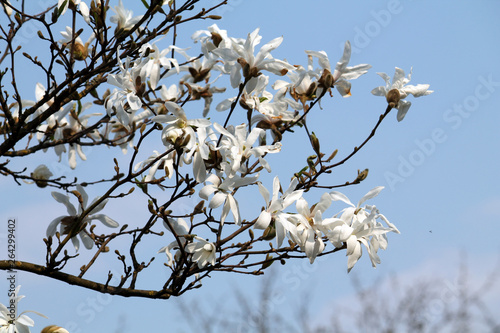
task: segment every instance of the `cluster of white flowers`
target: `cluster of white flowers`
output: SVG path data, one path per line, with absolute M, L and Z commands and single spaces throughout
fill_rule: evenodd
M 119 49 L 117 55 L 119 72 L 108 75 L 107 82 L 115 87 L 105 100 L 105 108 L 111 123 L 116 125 L 113 131 L 127 133 L 137 128 L 145 118 L 162 125 L 161 140 L 168 154 L 157 151 L 134 167 L 147 173 L 144 182 L 154 181 L 156 171 L 164 169 L 167 177 L 174 175 L 174 160 L 192 166 L 194 178 L 200 185 L 198 196 L 207 202 L 210 209 L 222 208 L 219 220 L 222 226 L 231 212 L 235 225 L 242 224 L 237 198 L 238 190 L 246 186 L 257 186 L 265 201 L 265 206 L 254 226 L 258 229 L 268 229 L 275 233 L 278 248 L 286 238 L 298 245 L 312 263 L 325 249 L 324 240 L 328 240 L 337 248 L 346 246 L 349 272 L 361 256 L 361 244 L 367 249 L 373 266 L 380 262 L 377 251 L 387 247 L 387 232 L 400 232 L 373 206 L 360 206 L 367 200 L 377 195 L 383 187 L 374 188 L 354 206 L 345 196 L 337 192 L 324 193 L 319 201 L 310 208 L 302 190 L 297 190 L 298 179 L 293 179 L 286 191 L 282 192 L 278 176 L 274 179 L 272 196 L 259 180 L 260 175 L 255 169 L 271 172 L 271 165 L 264 159 L 267 154 L 279 153 L 282 147 L 281 134 L 277 126 L 297 121 L 308 108 L 305 102 L 314 100 L 335 88 L 344 98 L 351 95 L 351 81 L 366 73 L 372 67 L 366 63 L 350 67 L 351 45 L 346 41 L 343 55 L 333 67 L 325 51 L 306 51 L 308 62 L 307 67 L 297 66 L 273 57 L 271 53 L 283 42 L 283 36 L 273 39 L 256 50 L 262 39 L 257 28 L 245 38 L 233 38 L 215 24 L 205 30 L 196 32 L 191 39 L 201 44 L 202 60 L 188 55 L 185 50 L 173 45 L 161 50 L 156 43 L 142 45 L 137 59 L 121 58 Z M 196 235 L 187 238 L 190 229 L 183 219 L 170 219 L 167 229 L 176 235 L 176 240 L 159 251 L 167 253 L 169 266 L 181 256 L 178 250 L 174 256 L 169 251 L 182 248 L 200 268 L 216 262 L 216 245 Z M 61 139 L 76 132 L 86 125 L 88 118 L 99 114 L 80 115 L 88 106 L 71 103 L 49 118 L 38 129 L 38 140 Z M 398 109 L 397 119 L 401 122 L 411 105 L 405 99 L 409 93 L 417 97 L 430 94 L 429 85 L 409 86 L 411 74 L 406 79 L 402 70 L 398 68 L 391 84 L 386 73 L 378 73 L 386 82 L 386 86 L 375 88 L 371 93 L 386 97 L 389 107 Z M 248 111 L 250 124 L 234 125 L 222 125 L 208 117 L 214 94 L 226 91 L 213 85 L 221 76 L 227 76 L 231 86 L 237 91 L 237 95 L 226 98 L 216 105 L 215 110 L 225 112 L 226 124 L 235 107 L 239 106 Z M 79 245 L 78 234 L 88 249 L 93 243 L 86 232 L 85 224 L 96 218 L 111 228 L 119 225 L 103 214 L 93 214 L 104 207 L 104 202 L 87 215 L 72 238 L 76 249 Z M 69 216 L 56 218 L 50 225 L 47 234 L 53 237 L 57 225 L 61 225 L 61 233 L 70 233 L 69 224 L 76 221 L 77 210 L 69 201 L 68 197 L 53 191 L 52 196 L 67 207 Z M 121 0 L 110 20 L 118 26 L 116 31 L 132 29 L 142 18 L 124 8 Z M 180 102 L 182 96 L 195 100 L 204 99 L 203 118 L 190 118 Z M 352 206 L 331 217 L 323 216 L 333 201 L 341 201 Z M 76 153 L 85 161 L 85 156 L 77 142 L 69 144 L 69 161 L 72 168 L 76 167 Z M 112 126 L 106 126 L 100 134 L 97 130 L 86 135 L 107 139 L 112 132 Z M 74 1 L 84 19 L 88 21 L 88 8 L 83 1 Z M 82 198 L 79 213 L 87 207 L 87 195 L 81 186 L 76 189 Z M 182 65 L 174 58 L 167 57 L 173 51 L 186 58 L 188 64 Z M 169 86 L 162 83 L 176 74 L 183 76 L 177 83 Z M 67 28 L 60 43 L 66 45 L 73 36 L 71 29 Z M 151 91 L 160 96 L 160 102 L 143 98 Z M 271 145 L 266 143 L 266 131 L 271 128 L 274 141 Z M 45 87 L 37 85 L 37 100 L 42 99 Z M 280 76 L 271 86 L 275 93 L 267 90 L 271 77 Z M 131 142 L 124 140 L 120 145 L 125 153 Z M 60 156 L 67 148 L 59 145 L 55 152 Z M 294 202 L 297 212 L 286 211 Z M 38 110 L 34 117 L 48 107 L 49 102 Z M 84 43 L 76 38 L 75 43 Z

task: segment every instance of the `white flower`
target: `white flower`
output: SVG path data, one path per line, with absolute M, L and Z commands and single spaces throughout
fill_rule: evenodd
M 165 106 L 172 115 L 159 115 L 152 118 L 152 120 L 158 123 L 167 123 L 162 132 L 162 140 L 165 146 L 168 146 L 182 143 L 187 151 L 193 148 L 196 142 L 196 137 L 195 128 L 211 126 L 211 122 L 207 119 L 187 119 L 185 111 L 180 106 L 174 102 L 166 101 Z
M 95 39 L 95 35 L 96 34 L 92 33 L 87 41 L 84 44 L 82 40 L 79 35 L 74 39 L 73 52 L 74 58 L 77 60 L 83 60 L 87 58 L 88 54 L 88 50 L 90 43 Z M 64 39 L 57 41 L 62 44 L 65 48 L 71 49 L 71 42 L 73 39 L 73 32 L 71 27 L 66 26 L 65 31 L 60 32 Z
M 153 180 L 156 172 L 159 168 L 164 169 L 167 177 L 170 178 L 172 177 L 174 170 L 173 166 L 174 160 L 175 152 L 171 152 L 162 157 L 151 166 L 148 175 L 145 177 L 144 182 L 149 182 Z M 150 163 L 160 156 L 160 154 L 158 151 L 154 150 L 152 155 L 144 161 L 139 163 L 135 165 L 134 169 L 135 173 L 138 170 L 143 168 Z
M 404 99 L 410 94 L 411 94 L 415 97 L 425 96 L 430 94 L 434 91 L 427 89 L 431 86 L 429 84 L 407 85 L 411 81 L 412 70 L 406 79 L 404 70 L 396 67 L 394 76 L 391 84 L 390 77 L 385 73 L 376 73 L 383 78 L 387 85 L 377 87 L 372 90 L 372 94 L 378 96 L 385 96 L 390 107 L 398 109 L 397 118 L 398 121 L 402 122 L 412 103 Z
M 184 219 L 180 218 L 176 219 L 168 218 L 168 224 L 163 220 L 164 227 L 178 237 L 179 241 L 175 240 L 168 245 L 161 248 L 158 253 L 164 252 L 167 256 L 168 260 L 167 265 L 172 267 L 175 258 L 175 261 L 178 261 L 182 252 L 180 251 L 180 247 L 185 245 L 186 241 L 185 236 L 189 234 L 189 228 L 187 224 Z M 176 249 L 175 257 L 173 257 L 171 251 L 172 249 Z
M 260 193 L 263 197 L 266 203 L 266 207 L 260 214 L 254 226 L 256 229 L 264 229 L 268 228 L 270 224 L 274 223 L 274 227 L 276 230 L 276 234 L 277 246 L 280 247 L 284 239 L 287 232 L 294 232 L 295 228 L 295 225 L 288 221 L 288 215 L 282 211 L 296 201 L 302 196 L 303 190 L 295 190 L 298 183 L 297 178 L 293 178 L 287 190 L 279 197 L 281 187 L 278 176 L 275 176 L 273 183 L 273 195 L 270 201 L 269 191 L 259 182 L 258 184 Z
M 231 210 L 236 224 L 239 225 L 241 222 L 238 203 L 234 198 L 232 194 L 234 189 L 254 183 L 258 178 L 258 176 L 248 177 L 243 178 L 237 175 L 223 179 L 216 175 L 212 174 L 206 179 L 207 182 L 211 182 L 211 185 L 206 185 L 200 190 L 199 195 L 202 199 L 207 200 L 209 196 L 213 193 L 215 194 L 210 201 L 209 206 L 210 209 L 216 208 L 224 204 L 220 222 L 223 226 L 225 220 Z
M 143 15 L 133 17 L 133 11 L 126 9 L 123 5 L 122 0 L 119 0 L 119 4 L 113 8 L 110 8 L 117 14 L 110 17 L 110 22 L 117 24 L 116 30 L 118 31 L 122 29 L 126 31 L 131 29 L 142 19 Z
M 327 236 L 334 246 L 341 247 L 345 242 L 347 250 L 346 254 L 348 257 L 348 273 L 352 269 L 362 254 L 361 243 L 365 246 L 368 251 L 373 267 L 380 263 L 380 259 L 377 254 L 379 248 L 385 249 L 387 245 L 386 233 L 391 232 L 399 233 L 399 230 L 382 215 L 375 206 L 368 206 L 360 207 L 364 202 L 378 195 L 384 187 L 380 186 L 370 191 L 354 206 L 346 196 L 339 192 L 334 191 L 330 193 L 332 200 L 344 202 L 351 206 L 343 210 L 341 217 L 328 226 Z M 381 223 L 376 220 L 380 218 L 388 227 L 384 227 Z
M 324 87 L 322 87 L 328 89 L 331 87 L 335 86 L 341 95 L 344 97 L 350 96 L 351 84 L 348 80 L 355 79 L 364 74 L 371 68 L 371 65 L 366 64 L 362 64 L 351 67 L 347 66 L 351 56 L 351 45 L 349 41 L 346 41 L 342 58 L 337 63 L 333 75 L 331 72 L 331 66 L 327 54 L 323 51 L 305 51 L 310 56 L 317 57 L 320 65 L 323 69 L 320 79 L 320 83 L 323 83 Z M 330 75 L 332 75 L 331 79 L 327 78 Z
M 195 32 L 191 37 L 195 43 L 199 41 L 202 43 L 202 49 L 206 57 L 211 50 L 212 51 L 217 48 L 231 48 L 232 41 L 228 36 L 226 30 L 221 30 L 215 23 L 207 28 L 209 30 L 200 30 Z
M 193 254 L 192 259 L 195 262 L 197 262 L 197 264 L 200 269 L 204 267 L 208 264 L 214 265 L 216 260 L 216 248 L 214 244 L 205 240 L 201 237 L 195 236 L 195 238 L 198 242 L 188 244 L 185 248 L 186 252 Z
M 322 232 L 326 229 L 322 226 L 327 222 L 323 222 L 322 214 L 331 204 L 332 200 L 330 196 L 326 193 L 321 196 L 321 197 L 319 202 L 309 209 L 307 201 L 302 197 L 297 200 L 296 204 L 297 214 L 290 215 L 289 219 L 296 224 L 296 234 L 289 234 L 294 242 L 298 243 L 302 251 L 305 252 L 311 263 L 313 263 L 318 254 L 322 253 L 325 247 L 322 238 Z
M 15 296 L 10 298 L 9 308 L 4 305 L 0 302 L 0 333 L 30 333 L 29 327 L 34 327 L 34 321 L 23 313 L 31 312 L 43 317 L 48 318 L 45 316 L 37 312 L 28 310 L 21 313 L 17 318 L 13 318 L 14 314 L 9 310 L 16 309 L 17 311 L 18 304 L 21 299 L 26 297 L 22 295 L 18 295 L 21 286 L 20 285 L 16 287 L 15 292 L 14 291 Z
M 80 116 L 75 120 L 74 115 L 78 113 L 70 112 L 80 106 L 75 102 L 67 104 L 57 112 L 51 115 L 47 118 L 46 123 L 42 124 L 37 127 L 37 138 L 40 142 L 44 142 L 47 140 L 53 140 L 55 141 L 67 139 L 76 133 L 79 133 L 87 124 L 89 118 L 100 114 L 96 113 Z M 76 155 L 77 153 L 82 160 L 86 160 L 86 157 L 82 150 L 81 145 L 76 142 L 68 143 L 68 158 L 69 164 L 72 169 L 75 169 L 77 164 L 76 159 Z M 59 144 L 54 147 L 55 154 L 59 157 L 59 162 L 62 160 L 62 153 L 67 152 L 65 144 Z M 36 90 L 37 100 L 41 99 L 46 89 L 38 82 Z M 90 101 L 81 105 L 78 114 L 79 114 L 93 105 Z M 48 108 L 48 102 L 37 110 L 44 111 Z M 89 133 L 90 136 L 96 134 L 96 131 Z M 66 117 L 69 113 L 69 122 Z
M 181 93 L 179 90 L 179 87 L 175 84 L 171 84 L 168 88 L 164 85 L 161 86 L 160 90 L 161 100 L 166 101 L 170 101 L 175 102 L 180 97 Z M 161 105 L 163 104 L 162 102 Z
M 47 186 L 47 180 L 51 178 L 53 175 L 46 165 L 42 164 L 37 167 L 31 174 L 31 176 L 34 180 L 33 182 L 27 181 L 24 182 L 28 184 L 32 184 L 34 183 L 39 187 L 43 188 Z
M 161 66 L 165 69 L 171 69 L 173 64 L 175 68 L 177 73 L 179 73 L 179 66 L 177 60 L 174 58 L 168 58 L 165 56 L 173 50 L 179 51 L 183 51 L 185 50 L 175 46 L 170 46 L 160 52 L 159 48 L 155 43 L 151 44 L 147 43 L 148 44 L 143 45 L 139 51 L 144 58 L 142 67 L 141 71 L 141 76 L 145 76 L 149 77 L 152 89 L 156 89 L 160 78 L 161 70 Z M 148 57 L 145 57 L 147 53 Z
M 116 115 L 121 124 L 127 127 L 133 121 L 135 113 L 138 110 L 142 107 L 141 97 L 144 92 L 146 85 L 146 77 L 142 69 L 143 64 L 136 62 L 132 63 L 128 56 L 124 64 L 117 54 L 121 74 L 108 74 L 107 82 L 119 88 L 114 90 L 107 98 L 105 104 L 107 112 L 110 117 L 116 112 Z
M 275 59 L 271 56 L 270 52 L 277 48 L 283 42 L 283 37 L 279 37 L 272 40 L 263 46 L 255 56 L 254 53 L 255 46 L 259 44 L 262 38 L 258 33 L 260 29 L 256 29 L 252 33 L 248 34 L 247 39 L 243 41 L 233 39 L 230 47 L 222 48 L 218 48 L 212 51 L 223 59 L 225 63 L 225 67 L 230 74 L 230 79 L 232 87 L 236 89 L 241 81 L 241 75 L 240 68 L 243 68 L 243 75 L 248 80 L 247 85 L 247 91 L 252 92 L 257 83 L 256 79 L 260 74 L 260 70 L 265 70 L 277 75 L 284 75 L 288 71 L 295 68 L 285 61 Z
M 236 126 L 234 130 L 234 135 L 215 122 L 213 127 L 227 138 L 221 141 L 221 146 L 226 148 L 230 151 L 231 167 L 231 175 L 238 171 L 243 173 L 246 172 L 246 167 L 244 163 L 253 155 L 254 157 L 258 158 L 260 164 L 269 172 L 271 171 L 270 165 L 268 163 L 263 157 L 266 153 L 278 153 L 281 149 L 281 143 L 278 142 L 272 145 L 265 145 L 253 147 L 258 138 L 264 134 L 264 130 L 259 128 L 253 128 L 249 135 L 247 131 L 247 125 L 244 124 Z
M 47 237 L 55 236 L 57 225 L 60 225 L 60 234 L 71 234 L 72 238 L 71 239 L 76 250 L 78 251 L 80 243 L 77 236 L 79 236 L 87 249 L 92 249 L 94 242 L 85 228 L 94 220 L 98 220 L 106 226 L 113 228 L 120 226 L 116 221 L 103 214 L 96 214 L 104 208 L 108 200 L 107 198 L 94 208 L 78 223 L 79 217 L 88 207 L 93 205 L 100 197 L 95 198 L 89 206 L 88 203 L 88 196 L 82 185 L 77 185 L 77 193 L 73 192 L 81 201 L 81 203 L 78 207 L 78 211 L 72 203 L 71 205 L 69 196 L 56 192 L 50 192 L 55 200 L 65 205 L 69 216 L 59 216 L 50 223 L 46 231 Z
M 69 2 L 73 2 L 74 5 L 78 7 L 86 23 L 88 24 L 90 23 L 89 8 L 86 3 L 80 0 L 58 0 L 58 9 L 62 15 L 67 11 L 69 4 Z M 62 8 L 61 10 L 61 6 L 63 6 Z

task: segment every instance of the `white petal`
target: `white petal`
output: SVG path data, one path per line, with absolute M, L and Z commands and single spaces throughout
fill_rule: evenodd
M 269 204 L 270 200 L 270 194 L 268 190 L 260 183 L 262 182 L 258 182 L 258 186 L 260 194 L 263 196 L 265 202 L 266 208 Z M 273 195 L 274 197 L 274 192 Z
M 229 194 L 228 196 L 227 194 L 227 199 L 236 224 L 239 225 L 240 225 L 241 221 L 239 210 L 238 202 L 235 200 L 233 196 Z
M 259 229 L 266 229 L 271 221 L 272 216 L 269 212 L 265 211 L 262 211 L 259 216 L 259 217 L 254 225 L 254 228 Z
M 66 216 L 60 216 L 56 218 L 49 224 L 49 225 L 46 231 L 46 233 L 47 237 L 56 235 L 55 234 L 57 229 L 57 225 L 62 221 L 60 220 Z
M 333 191 L 329 193 L 333 201 L 341 201 L 349 205 L 354 207 L 354 206 L 348 198 L 348 197 L 343 194 L 343 193 L 336 191 Z
M 85 231 L 81 231 L 79 234 L 79 235 L 81 238 L 84 245 L 87 249 L 92 249 L 93 245 L 94 245 L 94 241 L 92 239 Z M 76 240 L 76 237 L 72 237 L 75 238 Z
M 366 201 L 372 198 L 377 196 L 384 188 L 384 186 L 378 186 L 369 191 L 366 195 L 362 197 L 358 203 L 357 207 L 359 207 Z
M 387 91 L 386 87 L 382 86 L 380 86 L 375 88 L 370 92 L 374 95 L 377 96 L 386 96 Z
M 119 223 L 114 220 L 110 218 L 106 215 L 102 214 L 97 214 L 90 216 L 90 219 L 96 219 L 108 227 L 115 228 L 119 226 Z
M 228 196 L 228 195 L 222 192 L 217 192 L 213 197 L 209 204 L 209 208 L 216 208 L 223 204 Z
M 54 191 L 55 192 L 51 192 L 51 194 L 56 201 L 62 203 L 66 206 L 68 213 L 68 215 L 73 216 L 75 216 L 77 213 L 76 208 L 70 203 L 69 198 L 68 196 Z
M 411 105 L 411 102 L 410 102 L 406 100 L 400 100 L 398 104 L 398 108 L 397 119 L 399 122 L 403 120 Z

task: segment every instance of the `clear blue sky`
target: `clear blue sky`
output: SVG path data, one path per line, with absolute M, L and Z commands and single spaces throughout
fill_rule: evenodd
M 323 108 L 308 118 L 309 125 L 315 129 L 324 147 L 339 148 L 339 154 L 345 155 L 362 142 L 385 109 L 385 99 L 370 95 L 371 89 L 384 83 L 375 72 L 386 72 L 392 77 L 396 66 L 408 71 L 413 67 L 412 84 L 430 84 L 434 94 L 417 99 L 409 97 L 412 107 L 403 121 L 398 123 L 393 113 L 384 121 L 376 136 L 355 158 L 332 174 L 329 179 L 332 183 L 340 183 L 352 178 L 357 169 L 370 168 L 369 178 L 360 185 L 341 190 L 355 202 L 371 188 L 381 185 L 387 187 L 373 202 L 401 231 L 401 235 L 389 234 L 389 249 L 380 253 L 382 264 L 373 270 L 365 253 L 350 274 L 346 273 L 346 258 L 342 252 L 319 260 L 311 267 L 307 261 L 286 264 L 278 276 L 278 287 L 287 299 L 275 305 L 292 314 L 293 307 L 288 303 L 299 303 L 305 293 L 311 293 L 311 309 L 316 319 L 326 320 L 337 302 L 351 299 L 354 292 L 348 279 L 356 274 L 366 285 L 396 274 L 410 281 L 423 276 L 443 277 L 453 284 L 456 280 L 461 256 L 466 255 L 471 281 L 479 281 L 493 269 L 500 256 L 496 234 L 500 221 L 499 169 L 500 75 L 499 55 L 500 5 L 499 1 L 313 1 L 233 1 L 221 14 L 225 17 L 216 23 L 235 37 L 242 37 L 260 26 L 263 43 L 282 35 L 285 42 L 272 54 L 277 58 L 286 58 L 290 63 L 306 65 L 307 60 L 304 50 L 325 50 L 333 63 L 341 57 L 343 43 L 349 39 L 354 47 L 350 64 L 369 63 L 374 67 L 367 74 L 353 82 L 352 98 L 342 99 L 337 95 L 322 104 Z M 110 297 L 21 272 L 19 276 L 22 294 L 27 296 L 20 304 L 22 310 L 30 309 L 44 313 L 50 320 L 30 316 L 36 321 L 35 333 L 52 322 L 65 327 L 72 332 L 120 332 L 153 331 L 161 327 L 172 327 L 160 331 L 189 332 L 185 323 L 179 324 L 178 300 L 158 301 Z M 2 220 L 15 215 L 19 220 L 19 259 L 40 261 L 44 247 L 41 239 L 49 222 L 63 213 L 63 207 L 51 198 L 49 192 L 26 186 L 18 187 L 9 179 L 1 179 Z M 255 296 L 260 279 L 215 273 L 201 289 L 189 293 L 181 300 L 187 304 L 195 299 L 206 305 L 220 304 L 222 315 L 231 308 L 230 300 L 236 286 Z M 124 225 L 127 218 L 140 216 L 140 209 L 129 211 L 120 204 L 110 205 L 105 213 Z M 309 149 L 304 136 L 299 136 L 283 154 L 290 157 L 298 150 Z M 290 170 L 276 158 L 268 158 L 275 171 L 289 174 Z M 205 21 L 192 25 L 188 35 L 213 23 Z M 91 170 L 90 162 L 80 162 L 77 171 Z M 492 291 L 491 300 L 500 298 L 500 286 Z M 188 40 L 177 45 L 197 47 Z M 163 258 L 158 257 L 155 264 L 159 267 Z M 109 255 L 113 267 L 120 268 Z M 102 272 L 109 269 L 102 264 Z M 7 298 L 3 293 L 0 302 Z

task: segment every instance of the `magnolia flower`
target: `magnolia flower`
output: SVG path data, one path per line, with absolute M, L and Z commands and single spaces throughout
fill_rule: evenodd
M 171 114 L 172 115 L 159 115 L 152 118 L 152 120 L 158 123 L 167 123 L 162 132 L 162 140 L 165 146 L 180 144 L 185 145 L 186 150 L 190 150 L 196 144 L 196 137 L 195 128 L 211 126 L 211 122 L 207 119 L 199 118 L 201 119 L 187 119 L 185 111 L 176 103 L 167 101 L 164 105 Z
M 103 138 L 109 139 L 112 133 L 114 137 L 110 139 L 117 145 L 121 148 L 123 155 L 127 154 L 129 148 L 134 148 L 134 137 L 135 136 L 131 135 L 133 129 L 141 128 L 142 124 L 147 123 L 149 118 L 155 114 L 149 109 L 146 109 L 135 114 L 128 120 L 130 121 L 128 126 L 125 126 L 116 119 L 112 118 L 109 122 L 109 126 L 103 126 L 101 134 Z
M 282 211 L 296 201 L 302 196 L 303 190 L 295 190 L 298 183 L 297 178 L 293 178 L 287 190 L 279 198 L 279 195 L 281 188 L 278 176 L 275 176 L 273 183 L 273 195 L 271 201 L 270 198 L 269 191 L 259 182 L 258 184 L 260 193 L 263 197 L 266 203 L 266 207 L 260 214 L 254 226 L 257 229 L 265 229 L 270 226 L 276 230 L 276 234 L 277 246 L 280 247 L 284 239 L 287 232 L 294 232 L 295 227 L 292 223 L 288 221 L 288 215 Z
M 100 115 L 100 113 L 95 113 L 79 116 L 75 120 L 74 115 L 79 114 L 92 106 L 91 102 L 84 103 L 83 105 L 72 102 L 67 104 L 60 110 L 47 118 L 46 123 L 42 124 L 37 127 L 37 138 L 40 142 L 44 142 L 47 140 L 52 140 L 57 141 L 66 139 L 81 131 L 87 125 L 89 117 Z M 76 159 L 77 153 L 82 160 L 86 160 L 86 156 L 83 152 L 81 145 L 76 142 L 68 143 L 68 150 L 66 148 L 66 144 L 59 144 L 54 147 L 54 151 L 59 158 L 59 162 L 61 161 L 63 153 L 68 152 L 68 161 L 71 168 L 75 169 L 77 164 Z M 42 84 L 37 84 L 37 98 L 41 96 L 45 90 Z M 97 131 L 89 132 L 88 136 L 97 135 Z M 76 109 L 79 106 L 78 112 L 70 112 Z M 39 110 L 46 109 L 43 105 Z M 69 122 L 66 117 L 69 113 Z
M 37 312 L 29 310 L 23 312 L 16 318 L 14 318 L 14 314 L 9 310 L 13 308 L 12 305 L 16 310 L 18 308 L 18 304 L 21 299 L 26 297 L 22 295 L 18 295 L 21 286 L 20 285 L 16 287 L 14 292 L 15 296 L 10 299 L 11 303 L 10 303 L 8 308 L 0 302 L 0 333 L 30 333 L 29 327 L 34 327 L 34 321 L 23 313 L 31 312 L 43 317 L 48 318 L 45 316 Z
M 170 101 L 175 102 L 181 95 L 179 88 L 176 84 L 173 84 L 168 87 L 164 85 L 161 86 L 160 90 L 161 100 L 164 101 Z M 163 106 L 163 103 L 161 103 L 160 108 L 162 104 Z
M 325 246 L 322 239 L 322 232 L 325 231 L 324 224 L 327 223 L 323 221 L 322 214 L 331 204 L 332 200 L 330 196 L 326 193 L 321 196 L 320 201 L 310 208 L 306 200 L 302 197 L 297 200 L 296 207 L 298 214 L 294 214 L 289 217 L 296 225 L 297 234 L 291 234 L 291 237 L 294 242 L 298 243 L 302 251 L 305 252 L 311 263 L 312 264 L 317 256 L 319 254 L 324 250 Z
M 69 216 L 60 216 L 54 219 L 49 225 L 46 232 L 48 238 L 55 235 L 57 226 L 60 225 L 60 234 L 70 234 L 74 246 L 77 252 L 79 250 L 80 244 L 77 236 L 79 236 L 87 249 L 92 249 L 94 242 L 85 228 L 94 220 L 98 220 L 106 226 L 111 228 L 115 228 L 119 226 L 117 222 L 103 214 L 96 214 L 104 208 L 107 203 L 108 198 L 101 202 L 95 207 L 80 221 L 81 214 L 89 207 L 94 205 L 99 199 L 99 197 L 95 198 L 89 206 L 88 203 L 88 196 L 81 184 L 76 186 L 77 191 L 71 192 L 79 199 L 78 211 L 72 203 L 71 205 L 69 196 L 56 192 L 50 192 L 55 200 L 65 205 Z
M 407 79 L 403 70 L 396 67 L 394 76 L 391 84 L 389 76 L 385 73 L 376 73 L 383 78 L 387 85 L 375 88 L 370 92 L 377 96 L 385 96 L 388 103 L 389 103 L 389 107 L 398 109 L 397 118 L 398 121 L 402 121 L 411 106 L 411 102 L 404 100 L 410 93 L 415 97 L 425 96 L 430 94 L 434 91 L 427 89 L 431 86 L 429 84 L 407 85 L 411 81 L 412 69 Z
M 191 37 L 195 43 L 199 41 L 202 43 L 202 50 L 206 57 L 209 53 L 209 52 L 217 48 L 231 48 L 232 42 L 228 35 L 226 30 L 221 30 L 215 23 L 207 28 L 209 30 L 200 30 L 195 32 Z
M 316 79 L 320 76 L 314 69 L 312 56 L 308 56 L 308 64 L 307 69 L 302 66 L 296 66 L 295 71 L 288 72 L 287 75 L 290 81 L 276 80 L 273 85 L 273 88 L 277 90 L 284 90 L 289 92 L 296 103 L 290 105 L 296 110 L 301 110 L 307 101 L 315 99 L 318 86 Z
M 58 10 L 60 11 L 60 15 L 63 15 L 67 10 L 70 2 L 72 2 L 76 7 L 77 5 L 84 19 L 87 24 L 90 24 L 89 8 L 86 3 L 80 0 L 58 0 Z
M 82 40 L 79 35 L 74 39 L 73 50 L 73 55 L 76 60 L 83 60 L 87 58 L 89 51 L 88 49 L 90 44 L 95 39 L 95 35 L 96 34 L 92 33 L 88 40 L 84 44 Z M 71 47 L 71 42 L 73 39 L 73 32 L 71 27 L 66 26 L 65 31 L 60 32 L 63 37 L 64 38 L 58 41 L 60 43 L 65 47 L 71 50 L 72 46 Z
M 207 167 L 218 167 L 214 165 L 210 165 L 210 160 L 223 150 L 219 149 L 218 152 L 216 148 L 217 137 L 210 127 L 200 127 L 196 129 L 197 141 L 194 147 L 184 155 L 184 160 L 186 164 L 193 164 L 193 174 L 195 178 L 199 183 L 204 182 L 207 176 Z
M 368 251 L 373 267 L 380 263 L 380 259 L 377 254 L 379 248 L 385 249 L 387 245 L 386 233 L 391 232 L 399 233 L 399 230 L 382 215 L 375 206 L 368 206 L 360 207 L 364 202 L 378 195 L 384 187 L 380 186 L 369 191 L 366 195 L 362 197 L 355 207 L 346 196 L 339 192 L 334 191 L 330 193 L 332 200 L 344 202 L 351 206 L 343 210 L 340 219 L 336 219 L 335 222 L 329 225 L 326 234 L 332 244 L 337 247 L 341 247 L 345 242 L 347 250 L 346 254 L 348 257 L 348 271 L 349 273 L 361 256 L 362 252 L 361 244 L 363 244 Z M 386 223 L 387 227 L 384 227 L 381 223 L 376 221 L 379 217 Z
M 146 77 L 144 71 L 142 69 L 143 64 L 136 62 L 132 62 L 128 56 L 124 64 L 117 55 L 121 74 L 108 74 L 107 82 L 119 88 L 114 90 L 107 98 L 105 104 L 107 112 L 109 116 L 116 112 L 116 115 L 121 124 L 127 127 L 133 121 L 135 113 L 138 110 L 142 107 L 141 97 L 146 88 Z
M 168 224 L 163 220 L 164 227 L 178 237 L 178 242 L 177 239 L 172 242 L 168 245 L 161 248 L 158 253 L 164 252 L 167 256 L 167 266 L 172 267 L 175 257 L 175 261 L 178 261 L 182 252 L 180 251 L 180 247 L 185 245 L 186 241 L 185 236 L 189 234 L 189 228 L 185 220 L 181 218 L 176 219 L 168 218 Z M 172 256 L 171 249 L 177 249 L 175 256 Z
M 219 56 L 225 61 L 225 66 L 230 74 L 230 80 L 233 88 L 237 88 L 241 81 L 241 73 L 239 67 L 242 68 L 243 76 L 248 80 L 247 85 L 248 93 L 254 89 L 257 82 L 256 78 L 260 75 L 260 71 L 265 70 L 277 75 L 283 75 L 290 70 L 295 68 L 285 61 L 275 59 L 271 56 L 270 52 L 277 48 L 283 42 L 283 37 L 279 37 L 272 40 L 263 46 L 255 56 L 254 53 L 255 46 L 259 44 L 262 37 L 258 34 L 259 30 L 258 28 L 248 35 L 247 39 L 243 42 L 234 39 L 230 46 L 225 48 L 218 48 L 212 51 Z M 236 63 L 240 64 L 237 67 Z
M 149 182 L 154 179 L 155 174 L 159 168 L 165 170 L 166 176 L 171 179 L 174 171 L 173 162 L 174 164 L 174 151 L 173 151 L 160 158 L 150 167 L 148 175 L 144 178 L 144 182 Z M 154 150 L 152 155 L 144 161 L 139 163 L 135 165 L 134 170 L 135 172 L 143 168 L 156 159 L 161 155 L 158 151 Z
M 192 256 L 192 260 L 197 263 L 197 264 L 200 269 L 204 267 L 208 264 L 214 265 L 216 260 L 216 248 L 214 244 L 200 237 L 196 236 L 194 237 L 198 242 L 187 244 L 185 248 L 186 252 L 193 254 Z
M 110 17 L 110 22 L 117 24 L 116 32 L 122 29 L 126 31 L 131 29 L 142 19 L 143 15 L 133 17 L 133 11 L 126 9 L 123 5 L 122 0 L 119 0 L 119 5 L 112 8 L 111 9 L 117 14 Z
M 47 180 L 54 175 L 53 174 L 46 165 L 42 164 L 43 165 L 39 165 L 31 174 L 31 178 L 32 177 L 34 181 L 33 182 L 25 181 L 25 183 L 30 184 L 31 184 L 35 183 L 38 187 L 43 188 L 47 186 Z
M 165 49 L 160 52 L 159 48 L 155 43 L 151 44 L 147 43 L 148 44 L 143 45 L 139 51 L 144 58 L 143 61 L 143 65 L 141 71 L 141 76 L 145 76 L 149 77 L 152 89 L 156 89 L 160 78 L 161 71 L 161 67 L 169 70 L 174 66 L 178 74 L 179 72 L 179 66 L 177 60 L 174 58 L 168 58 L 165 56 L 174 50 L 180 52 L 186 50 L 172 45 Z
M 227 148 L 229 152 L 229 157 L 232 161 L 231 162 L 230 176 L 238 171 L 242 172 L 246 172 L 246 167 L 244 164 L 252 155 L 260 160 L 259 162 L 269 173 L 271 170 L 269 163 L 262 157 L 268 153 L 278 153 L 281 149 L 281 143 L 278 142 L 272 145 L 252 147 L 255 142 L 260 136 L 264 134 L 264 130 L 259 128 L 253 128 L 249 135 L 247 132 L 247 126 L 243 124 L 235 127 L 234 131 L 234 135 L 215 122 L 213 127 L 227 138 L 221 141 L 221 146 Z
M 337 63 L 332 75 L 331 70 L 331 66 L 327 54 L 323 51 L 305 51 L 310 56 L 317 57 L 320 65 L 323 69 L 318 82 L 326 89 L 335 86 L 339 92 L 344 97 L 349 97 L 350 95 L 351 84 L 348 80 L 355 79 L 364 74 L 371 68 L 371 65 L 366 64 L 362 64 L 351 67 L 346 67 L 351 57 L 351 45 L 349 41 L 346 41 L 342 58 Z
M 219 176 L 212 174 L 205 180 L 213 184 L 207 185 L 200 190 L 199 195 L 202 199 L 207 200 L 210 195 L 214 193 L 215 194 L 210 201 L 209 206 L 210 209 L 217 208 L 223 204 L 223 209 L 220 221 L 221 225 L 223 225 L 225 220 L 231 210 L 236 224 L 239 225 L 241 222 L 238 203 L 233 197 L 232 192 L 237 188 L 254 183 L 258 179 L 258 175 L 251 177 L 241 177 L 236 175 L 222 179 Z

